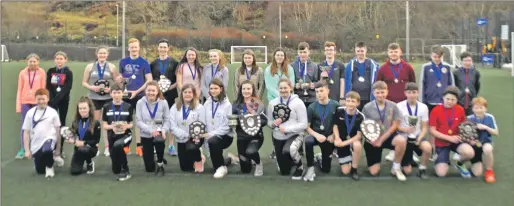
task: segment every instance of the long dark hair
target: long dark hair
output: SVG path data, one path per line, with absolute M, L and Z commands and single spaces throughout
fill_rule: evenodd
M 187 64 L 188 62 L 187 57 L 187 53 L 188 51 L 192 51 L 195 52 L 196 57 L 195 58 L 194 64 L 196 71 L 197 76 L 198 74 L 198 78 L 201 78 L 202 70 L 203 67 L 202 66 L 200 63 L 199 58 L 199 54 L 197 50 L 195 48 L 191 47 L 185 51 L 183 56 L 178 65 L 179 66 L 183 65 L 185 63 Z M 177 68 L 176 72 L 181 72 L 183 71 L 179 68 Z
M 224 86 L 222 81 L 218 78 L 214 78 L 210 83 L 209 86 L 210 88 L 210 85 L 215 85 L 221 88 L 221 91 L 217 98 L 220 103 L 226 99 L 226 90 Z M 212 96 L 209 91 L 209 94 L 212 98 Z M 213 100 L 214 102 L 214 97 Z
M 77 103 L 76 110 L 75 118 L 72 124 L 72 128 L 71 128 L 73 132 L 78 131 L 79 125 L 79 120 L 83 119 L 79 112 L 79 104 L 83 103 L 87 103 L 87 104 L 89 108 L 89 113 L 88 117 L 89 123 L 89 129 L 92 135 L 94 133 L 94 129 L 95 123 L 94 115 L 95 107 L 92 101 L 92 100 L 87 97 L 84 96 L 80 98 Z
M 253 51 L 249 49 L 248 49 L 244 51 L 242 55 L 242 63 L 240 68 L 239 69 L 239 73 L 242 75 L 244 75 L 247 67 L 244 61 L 244 56 L 247 55 L 251 55 L 253 59 L 252 65 L 251 75 L 256 74 L 259 68 L 256 63 L 256 60 L 255 55 Z
M 290 75 L 288 73 L 289 60 L 287 56 L 286 51 L 282 48 L 280 47 L 276 49 L 273 54 L 272 61 L 270 69 L 270 71 L 273 77 L 276 74 L 278 74 L 278 70 L 280 69 L 282 74 L 286 75 L 286 76 Z M 283 52 L 284 54 L 284 60 L 281 66 L 281 68 L 278 68 L 278 64 L 275 58 L 275 56 L 277 52 Z

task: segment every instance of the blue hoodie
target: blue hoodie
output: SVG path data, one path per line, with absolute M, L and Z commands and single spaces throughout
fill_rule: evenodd
M 348 92 L 352 91 L 352 76 L 354 65 L 354 64 L 357 60 L 357 58 L 353 58 L 347 63 L 345 71 L 345 80 L 344 91 L 345 97 Z M 377 73 L 379 66 L 377 62 L 372 59 L 368 58 L 367 57 L 365 61 L 366 65 L 366 68 L 370 67 L 372 76 L 371 77 L 371 84 L 375 83 Z M 370 101 L 372 101 L 375 99 L 373 95 L 373 91 L 371 88 L 370 95 Z

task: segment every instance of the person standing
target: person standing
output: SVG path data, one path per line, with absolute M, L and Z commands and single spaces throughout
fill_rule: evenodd
M 256 60 L 254 52 L 248 49 L 243 52 L 242 58 L 243 60 L 241 67 L 235 70 L 233 89 L 232 88 L 234 98 L 238 98 L 240 90 L 240 86 L 244 81 L 248 80 L 253 82 L 257 89 L 256 93 L 258 98 L 262 99 L 265 89 L 264 71 L 256 64 Z
M 363 42 L 357 42 L 355 45 L 355 51 L 356 57 L 349 61 L 350 62 L 346 65 L 345 74 L 345 95 L 351 91 L 356 91 L 360 96 L 360 104 L 357 110 L 361 111 L 366 104 L 374 99 L 372 86 L 376 79 L 377 70 L 379 69 L 379 65 L 372 59 L 366 57 L 367 51 L 367 45 Z

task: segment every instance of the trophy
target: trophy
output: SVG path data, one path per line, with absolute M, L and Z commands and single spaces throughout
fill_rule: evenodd
M 196 122 L 192 122 L 189 126 L 189 135 L 190 137 L 193 141 L 196 144 L 200 143 L 200 138 L 202 138 L 201 135 L 206 133 L 206 125 L 203 123 L 199 121 L 194 121 Z
M 283 121 L 281 122 L 286 122 L 289 118 L 291 110 L 287 105 L 283 104 L 279 104 L 275 106 L 274 105 L 273 115 L 274 119 L 280 119 Z
M 170 80 L 163 75 L 161 75 L 159 80 L 158 83 L 160 89 L 162 93 L 164 93 L 170 89 L 171 85 L 172 84 Z
M 106 94 L 104 90 L 109 87 L 109 81 L 102 79 L 100 79 L 96 81 L 95 80 L 94 85 L 100 87 L 100 91 L 99 89 L 98 94 L 103 95 L 105 95 Z
M 418 122 L 418 117 L 416 116 L 408 116 L 408 123 L 410 127 L 416 127 Z M 412 133 L 410 134 L 408 134 L 408 141 L 412 143 L 415 143 L 416 141 L 416 135 Z
M 300 88 L 304 90 L 304 91 L 303 95 L 306 96 L 308 96 L 308 91 L 307 91 L 309 87 L 309 83 L 303 81 L 303 79 L 301 79 L 299 80 Z
M 460 124 L 458 130 L 459 128 L 459 136 L 466 142 L 477 141 L 476 145 L 477 147 L 481 147 L 481 143 L 479 141 L 479 135 L 477 125 L 476 123 L 469 121 L 465 121 Z
M 371 143 L 372 143 L 377 140 L 380 136 L 380 128 L 379 124 L 375 121 L 370 119 L 367 119 L 362 122 L 360 126 L 363 134 L 368 142 Z
M 153 120 L 151 124 L 152 128 L 153 129 L 157 130 L 159 133 L 159 135 L 155 137 L 154 138 L 154 142 L 164 142 L 165 140 L 162 136 L 163 128 L 162 130 L 163 124 L 163 120 Z
M 131 83 L 132 79 L 129 77 L 123 77 L 123 83 L 124 87 L 123 98 L 125 99 L 129 99 L 131 97 L 132 93 L 130 93 L 127 89 L 127 85 Z
M 235 128 L 238 124 L 238 116 L 236 115 L 231 115 L 233 114 L 229 115 L 228 116 L 228 124 L 231 128 Z
M 260 130 L 261 122 L 261 117 L 260 115 L 248 114 L 247 115 L 241 116 L 239 119 L 241 127 L 245 133 L 246 133 L 251 136 L 255 136 Z
M 125 132 L 125 130 L 120 127 L 123 125 L 128 123 L 125 121 L 116 121 L 114 122 L 113 123 L 114 127 L 113 130 L 114 134 L 118 135 L 126 133 Z
M 329 70 L 332 68 L 328 66 L 320 66 L 319 68 L 321 69 L 321 73 L 320 75 L 321 79 L 326 81 L 327 79 L 330 80 L 326 82 L 329 82 L 329 84 L 334 84 L 334 81 L 330 78 L 329 74 Z
M 74 134 L 70 128 L 65 126 L 64 128 L 63 126 L 60 130 L 61 137 L 65 139 L 63 140 L 67 140 L 76 139 L 76 135 Z

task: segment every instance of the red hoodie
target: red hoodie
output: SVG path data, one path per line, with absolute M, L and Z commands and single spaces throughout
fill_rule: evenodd
M 397 103 L 407 99 L 404 93 L 405 85 L 409 82 L 416 82 L 416 76 L 414 71 L 411 65 L 406 62 L 402 59 L 398 65 L 392 65 L 388 59 L 380 68 L 377 73 L 377 81 L 384 81 L 388 86 L 388 94 L 387 99 L 396 103 Z M 397 74 L 399 70 L 398 79 L 398 83 L 395 82 L 395 76 L 393 72 L 392 67 Z M 401 67 L 401 70 L 398 69 Z

